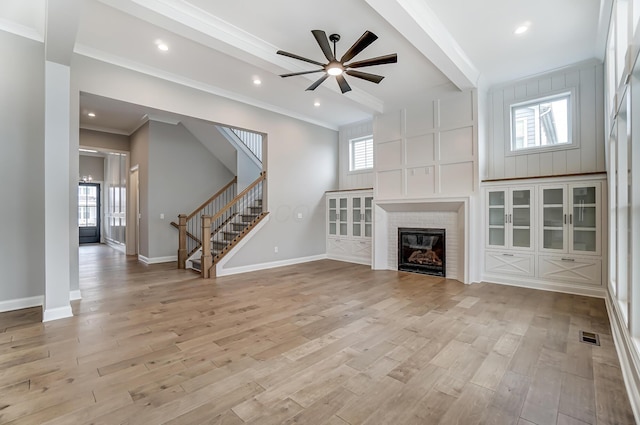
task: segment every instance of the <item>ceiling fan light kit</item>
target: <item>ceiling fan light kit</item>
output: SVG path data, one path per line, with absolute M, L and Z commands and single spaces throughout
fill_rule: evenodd
M 291 53 L 284 51 L 278 49 L 277 54 L 289 57 L 319 66 L 322 69 L 284 74 L 281 75 L 283 78 L 314 73 L 324 72 L 324 75 L 317 80 L 305 90 L 314 90 L 330 76 L 335 76 L 338 84 L 343 94 L 352 90 L 345 78 L 344 74 L 378 84 L 385 77 L 378 75 L 359 71 L 352 69 L 363 67 L 393 63 L 397 63 L 397 54 L 390 54 L 356 62 L 347 63 L 372 43 L 378 38 L 374 33 L 367 31 L 349 48 L 339 60 L 336 57 L 336 44 L 340 39 L 340 35 L 336 34 L 332 34 L 327 38 L 326 33 L 321 30 L 313 30 L 311 31 L 328 62 L 326 64 Z M 329 42 L 333 42 L 333 52 L 329 43 Z

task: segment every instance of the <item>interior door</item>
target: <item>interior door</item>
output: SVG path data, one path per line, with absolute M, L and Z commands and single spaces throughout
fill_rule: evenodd
M 96 183 L 90 183 L 80 182 L 78 189 L 78 210 L 79 244 L 96 243 L 100 243 L 100 185 Z

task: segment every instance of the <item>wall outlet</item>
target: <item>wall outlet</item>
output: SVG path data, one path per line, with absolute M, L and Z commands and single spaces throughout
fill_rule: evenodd
M 162 219 L 164 219 L 164 215 L 162 212 L 160 215 L 160 219 L 164 220 Z
M 299 212 L 298 214 L 297 212 L 297 217 L 298 219 L 302 219 L 303 215 L 303 214 Z
M 278 253 L 278 247 L 276 246 L 274 246 L 274 253 Z

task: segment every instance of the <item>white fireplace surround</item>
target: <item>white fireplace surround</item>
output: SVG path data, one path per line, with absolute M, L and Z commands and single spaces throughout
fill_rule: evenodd
M 464 283 L 469 283 L 469 197 L 456 198 L 412 200 L 384 201 L 375 202 L 374 213 L 373 258 L 373 269 L 380 270 L 397 270 L 398 228 L 403 227 L 436 228 L 446 228 L 446 277 L 459 280 Z

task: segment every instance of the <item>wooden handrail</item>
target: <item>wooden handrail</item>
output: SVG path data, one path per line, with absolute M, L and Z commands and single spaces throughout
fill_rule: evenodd
M 264 171 L 260 173 L 260 177 L 253 182 L 225 206 L 218 211 L 215 215 L 211 217 L 211 221 L 214 222 L 223 215 L 223 213 L 234 205 L 239 200 L 258 184 L 266 179 L 266 172 Z
M 201 205 L 190 214 L 187 217 L 187 221 L 194 217 L 198 212 L 204 208 L 211 202 L 225 191 L 232 185 L 237 182 L 237 176 L 235 176 L 231 181 Z

